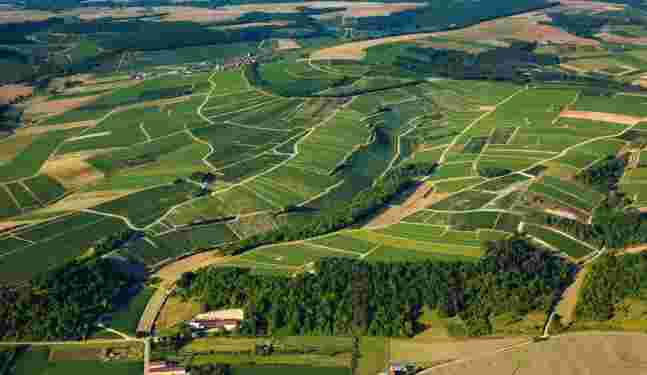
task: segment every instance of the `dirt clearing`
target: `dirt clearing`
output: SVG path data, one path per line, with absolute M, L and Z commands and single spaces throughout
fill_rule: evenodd
M 524 346 L 482 356 L 476 355 L 470 356 L 473 360 L 451 363 L 429 369 L 420 373 L 422 375 L 500 375 L 504 374 L 525 375 L 544 375 L 548 374 L 565 375 L 628 375 L 645 374 L 647 370 L 647 353 L 643 350 L 647 342 L 647 335 L 643 334 L 607 333 L 587 332 L 553 337 L 546 341 L 534 343 Z
M 21 96 L 31 96 L 33 92 L 33 87 L 24 85 L 14 84 L 10 84 L 8 85 L 0 86 L 0 104 L 8 104 L 13 102 L 17 98 Z
M 297 49 L 301 47 L 296 40 L 292 39 L 277 39 L 276 41 L 277 43 L 276 50 L 284 50 Z
M 100 95 L 90 96 L 56 100 L 39 102 L 31 104 L 26 110 L 26 114 L 33 116 L 38 114 L 57 115 L 70 110 L 78 108 L 84 105 L 96 101 Z
M 563 118 L 568 118 L 588 120 L 612 123 L 616 123 L 626 125 L 634 125 L 643 122 L 644 118 L 617 114 L 597 112 L 579 111 L 563 111 L 559 116 Z
M 430 184 L 422 183 L 416 189 L 401 205 L 393 206 L 389 207 L 369 222 L 366 226 L 368 228 L 376 228 L 383 227 L 395 224 L 399 222 L 406 217 L 428 206 L 445 198 L 448 194 L 437 194 L 433 192 L 434 187 Z
M 579 271 L 575 280 L 565 291 L 562 296 L 562 299 L 556 307 L 556 313 L 560 315 L 563 318 L 561 320 L 563 324 L 567 325 L 575 320 L 575 310 L 577 303 L 579 293 L 586 277 L 590 270 L 590 267 L 584 267 Z

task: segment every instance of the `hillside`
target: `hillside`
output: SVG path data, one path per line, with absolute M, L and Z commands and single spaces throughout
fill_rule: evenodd
M 314 372 L 376 374 L 392 362 L 408 362 L 418 370 L 463 374 L 487 363 L 495 371 L 586 373 L 594 368 L 553 364 L 562 350 L 580 359 L 577 342 L 624 342 L 624 336 L 577 333 L 592 330 L 644 332 L 647 212 L 647 94 L 643 88 L 647 61 L 642 39 L 647 29 L 647 8 L 640 4 L 615 2 L 514 0 L 473 2 L 459 1 L 420 3 L 343 2 L 194 4 L 133 4 L 121 7 L 80 7 L 62 2 L 59 10 L 33 3 L 0 10 L 0 83 L 0 166 L 0 339 L 9 345 L 0 355 L 0 375 L 65 373 L 84 353 L 48 357 L 32 348 L 91 338 L 104 350 L 88 356 L 88 367 L 108 372 L 96 363 L 110 357 L 113 340 L 144 347 L 145 356 L 115 356 L 119 374 L 140 371 L 159 359 L 200 373 L 296 372 L 310 365 Z M 245 317 L 237 331 L 198 339 L 186 324 L 198 311 L 243 309 Z M 628 373 L 641 367 L 635 353 L 620 345 L 596 370 L 626 365 Z M 21 357 L 40 356 L 39 370 L 20 370 Z

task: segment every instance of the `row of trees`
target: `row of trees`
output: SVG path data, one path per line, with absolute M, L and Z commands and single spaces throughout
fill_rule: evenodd
M 375 263 L 339 258 L 322 259 L 316 266 L 316 275 L 306 274 L 293 278 L 252 274 L 246 269 L 211 269 L 185 274 L 179 284 L 179 292 L 186 297 L 198 298 L 210 308 L 245 307 L 247 320 L 241 329 L 245 334 L 332 335 L 364 334 L 383 336 L 411 336 L 420 330 L 419 318 L 425 306 L 438 310 L 446 316 L 460 315 L 467 324 L 469 334 L 478 335 L 491 333 L 490 317 L 504 313 L 524 314 L 530 311 L 546 309 L 551 303 L 554 292 L 564 286 L 569 280 L 568 264 L 542 249 L 536 248 L 524 238 L 518 236 L 511 239 L 488 244 L 483 258 L 478 263 L 464 262 Z

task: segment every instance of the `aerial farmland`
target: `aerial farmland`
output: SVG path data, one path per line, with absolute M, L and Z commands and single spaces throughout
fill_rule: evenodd
M 515 373 L 601 374 L 617 367 L 637 372 L 636 351 L 625 340 L 644 340 L 647 249 L 647 93 L 645 87 L 647 9 L 640 5 L 583 1 L 503 0 L 494 7 L 484 4 L 329 2 L 262 4 L 243 2 L 225 6 L 70 7 L 56 10 L 19 4 L 0 11 L 1 47 L 0 126 L 0 300 L 0 375 L 38 375 L 93 372 L 117 374 L 172 372 L 235 374 L 349 373 L 372 375 L 383 372 L 473 374 L 476 368 Z M 596 366 L 560 363 L 558 352 L 583 359 L 582 345 L 594 345 L 612 357 Z M 203 319 L 236 310 L 243 318 Z

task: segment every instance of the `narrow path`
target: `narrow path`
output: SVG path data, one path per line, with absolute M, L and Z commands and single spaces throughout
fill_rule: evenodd
M 153 139 L 148 132 L 144 126 L 144 122 L 142 122 L 139 124 L 139 128 L 140 128 L 142 132 L 145 136 L 147 140 L 147 142 L 152 142 L 153 140 Z
M 441 155 L 439 159 L 439 164 L 443 164 L 448 154 L 451 150 L 457 143 L 459 139 L 463 136 L 476 125 L 485 118 L 495 112 L 498 107 L 506 103 L 511 100 L 516 96 L 528 90 L 529 86 L 526 85 L 525 87 L 512 94 L 512 95 L 505 99 L 495 105 L 493 110 L 488 112 L 484 113 L 473 121 L 458 134 L 444 151 Z

